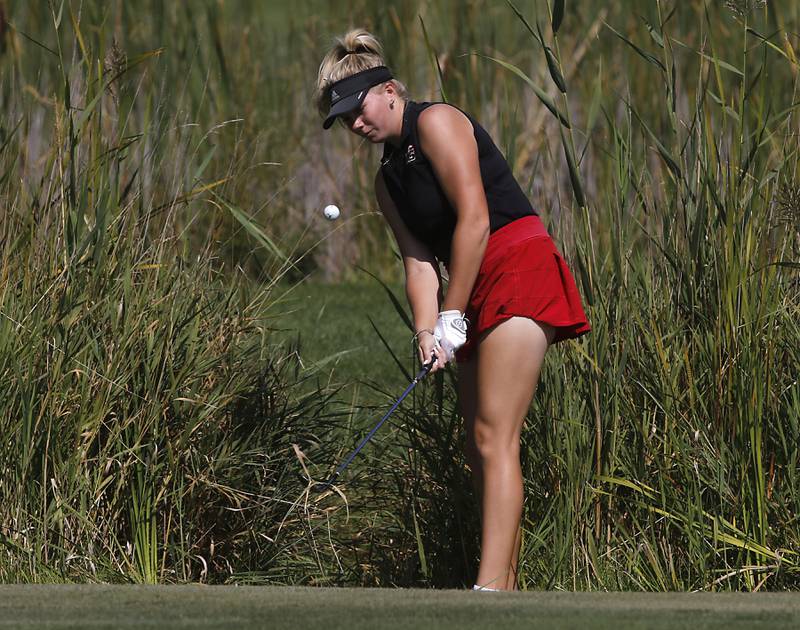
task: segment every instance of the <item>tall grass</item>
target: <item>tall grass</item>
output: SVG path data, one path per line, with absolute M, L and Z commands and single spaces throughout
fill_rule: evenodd
M 197 106 L 155 91 L 142 94 L 161 48 L 130 56 L 86 25 L 88 6 L 82 15 L 67 3 L 50 6 L 55 36 L 38 44 L 57 60 L 58 73 L 46 95 L 14 85 L 25 73 L 5 75 L 4 95 L 11 103 L 4 112 L 0 168 L 4 209 L 0 225 L 0 382 L 0 542 L 0 581 L 130 581 L 146 583 L 214 579 L 251 569 L 273 571 L 279 535 L 302 527 L 286 519 L 288 507 L 302 495 L 303 484 L 286 466 L 297 462 L 294 444 L 327 443 L 337 408 L 335 388 L 305 388 L 302 383 L 313 376 L 271 342 L 268 312 L 277 299 L 273 283 L 257 285 L 224 264 L 217 246 L 214 207 L 225 208 L 220 183 L 238 174 L 235 165 L 225 176 L 206 183 L 201 177 L 210 160 L 209 137 L 221 134 L 226 121 L 207 129 L 192 121 L 192 113 L 165 113 Z M 262 266 L 267 276 L 280 276 L 287 264 L 273 252 Z M 46 116 L 24 99 L 30 93 L 49 110 Z M 195 232 L 211 231 L 202 243 Z
M 103 580 L 462 586 L 474 578 L 479 525 L 462 450 L 463 434 L 450 373 L 421 386 L 353 466 L 343 493 L 310 494 L 305 481 L 325 477 L 377 411 L 302 364 L 302 349 L 275 346 L 271 331 L 285 291 L 310 272 L 333 280 L 360 263 L 381 279 L 398 277 L 399 269 L 369 186 L 378 154 L 342 134 L 322 134 L 309 102 L 317 63 L 330 37 L 357 23 L 375 29 L 386 45 L 393 66 L 419 100 L 446 98 L 475 114 L 492 132 L 575 270 L 594 330 L 589 337 L 551 349 L 523 439 L 526 503 L 521 581 L 524 588 L 749 590 L 797 588 L 800 300 L 800 182 L 797 171 L 797 6 L 774 3 L 642 3 L 640 15 L 600 2 L 347 3 L 347 11 L 324 4 L 139 2 L 0 3 L 9 22 L 0 31 L 0 250 L 0 471 L 0 580 Z M 319 219 L 319 208 L 331 201 L 343 207 L 347 220 L 334 230 Z M 411 377 L 413 357 L 396 356 L 398 382 Z M 396 389 L 379 385 L 376 394 L 392 400 Z

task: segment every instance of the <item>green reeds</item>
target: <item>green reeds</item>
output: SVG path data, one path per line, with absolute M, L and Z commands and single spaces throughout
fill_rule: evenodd
M 0 381 L 0 543 L 0 581 L 126 581 L 153 583 L 195 580 L 223 581 L 237 571 L 275 572 L 296 550 L 279 551 L 284 536 L 301 534 L 307 521 L 286 521 L 288 507 L 303 495 L 304 483 L 294 474 L 296 446 L 320 445 L 331 452 L 335 389 L 302 387 L 314 372 L 297 373 L 297 363 L 272 341 L 267 314 L 273 303 L 272 285 L 257 285 L 227 272 L 211 237 L 199 250 L 193 230 L 200 224 L 215 231 L 213 188 L 239 174 L 234 167 L 225 177 L 205 182 L 199 179 L 210 158 L 204 146 L 210 134 L 153 112 L 180 106 L 153 93 L 135 95 L 159 59 L 155 52 L 137 53 L 124 62 L 98 31 L 84 26 L 91 9 L 79 15 L 69 3 L 51 7 L 55 42 L 48 53 L 58 58 L 59 74 L 41 129 L 35 131 L 36 108 L 13 112 L 1 124 L 14 123 L 0 147 L 4 208 L 0 228 Z M 263 269 L 279 269 L 286 261 L 269 251 Z M 4 83 L 4 97 L 20 99 L 11 84 Z

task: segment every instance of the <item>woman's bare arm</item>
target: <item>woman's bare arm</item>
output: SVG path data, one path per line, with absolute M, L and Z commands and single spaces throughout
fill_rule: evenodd
M 441 290 L 441 284 L 436 260 L 429 248 L 419 241 L 407 228 L 389 194 L 380 170 L 375 179 L 375 187 L 378 204 L 390 227 L 398 244 L 404 265 L 406 280 L 406 293 L 413 315 L 415 331 L 433 329 L 438 315 Z M 429 357 L 425 356 L 422 360 L 427 361 Z
M 458 216 L 451 246 L 448 290 L 441 310 L 457 310 L 464 312 L 482 261 L 490 230 L 488 207 L 481 177 L 477 147 L 471 122 L 461 111 L 446 105 L 432 105 L 419 116 L 418 126 L 421 148 L 431 163 L 438 180 Z

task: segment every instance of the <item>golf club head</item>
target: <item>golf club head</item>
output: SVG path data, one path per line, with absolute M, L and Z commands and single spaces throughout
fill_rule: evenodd
M 305 487 L 309 488 L 314 493 L 320 493 L 331 488 L 335 477 L 324 482 L 314 482 L 299 472 L 296 472 L 296 477 Z
M 313 491 L 319 493 L 323 492 L 326 490 L 331 489 L 338 476 L 338 471 L 329 479 L 325 482 L 318 482 L 313 485 L 312 488 Z

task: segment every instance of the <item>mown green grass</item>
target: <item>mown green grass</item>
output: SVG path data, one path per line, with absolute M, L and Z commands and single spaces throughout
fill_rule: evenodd
M 412 350 L 411 333 L 388 293 L 392 293 L 409 316 L 402 284 L 383 284 L 364 273 L 360 281 L 329 283 L 311 281 L 299 283 L 286 289 L 281 299 L 271 306 L 277 342 L 283 346 L 286 352 L 296 352 L 302 365 L 308 369 L 317 371 L 332 382 L 348 385 L 360 384 L 362 394 L 367 396 L 376 387 L 386 391 L 398 390 L 398 396 L 405 387 L 404 375 L 394 358 L 398 359 L 407 369 L 411 369 Z
M 800 623 L 800 599 L 794 594 L 696 594 L 550 593 L 478 594 L 464 591 L 398 590 L 255 587 L 190 587 L 50 586 L 0 586 L 0 627 L 8 630 L 88 628 L 237 628 L 244 630 L 259 628 L 324 630 L 418 629 L 442 630 L 447 629 L 501 627 L 505 629 L 670 630 L 749 630 L 753 628 L 792 629 Z

